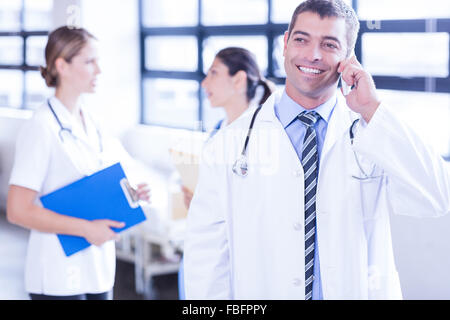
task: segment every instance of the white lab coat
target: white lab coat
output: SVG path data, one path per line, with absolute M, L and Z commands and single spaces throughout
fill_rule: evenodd
M 186 295 L 187 299 L 304 299 L 304 175 L 302 166 L 288 136 L 274 113 L 274 105 L 282 94 L 276 93 L 269 98 L 257 117 L 248 148 L 249 175 L 244 179 L 232 173 L 232 167 L 242 149 L 251 116 L 239 119 L 217 135 L 206 147 L 200 171 L 200 180 L 189 210 L 185 248 L 185 273 Z M 392 249 L 389 217 L 390 213 L 422 217 L 436 217 L 450 212 L 450 175 L 441 157 L 427 146 L 382 103 L 367 126 L 362 120 L 356 127 L 353 147 L 349 137 L 349 129 L 354 119 L 360 117 L 347 107 L 344 97 L 339 93 L 338 102 L 329 123 L 321 156 L 316 200 L 318 245 L 323 295 L 324 299 L 401 299 L 402 295 Z M 354 149 L 362 167 L 373 178 L 363 181 L 352 178 L 363 174 L 356 163 Z
M 36 204 L 42 206 L 39 197 L 45 195 L 96 171 L 122 160 L 116 151 L 114 141 L 104 136 L 99 136 L 96 125 L 85 108 L 82 108 L 85 118 L 87 133 L 58 99 L 53 97 L 49 100 L 64 128 L 70 128 L 79 141 L 66 134 L 64 142 L 59 136 L 60 128 L 46 102 L 36 110 L 32 118 L 24 124 L 17 139 L 16 146 L 15 160 L 9 184 L 27 188 L 38 192 Z M 110 291 L 114 285 L 115 271 L 115 246 L 114 241 L 109 241 L 100 246 L 92 246 L 69 257 L 66 257 L 56 235 L 35 230 L 31 230 L 28 246 L 25 269 L 25 290 L 30 293 L 60 296 L 75 295 L 87 293 L 99 293 Z M 104 152 L 100 153 L 100 143 L 101 138 Z

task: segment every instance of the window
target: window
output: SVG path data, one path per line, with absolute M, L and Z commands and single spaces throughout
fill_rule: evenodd
M 226 36 L 211 36 L 204 39 L 203 44 L 203 72 L 206 74 L 209 68 L 212 63 L 217 52 L 226 47 L 235 46 L 246 48 L 255 54 L 258 65 L 265 74 L 267 72 L 268 64 L 267 52 L 268 48 L 266 36 L 258 36 L 260 35 L 250 36 L 241 35 L 237 36 L 224 35 Z
M 191 72 L 196 72 L 198 63 L 197 60 L 197 40 L 195 36 L 154 36 L 146 38 L 145 42 L 146 62 L 146 68 L 150 70 L 161 70 L 168 71 L 175 70 Z M 183 57 L 180 57 L 180 52 L 183 52 Z
M 187 1 L 167 0 L 140 0 L 141 18 L 141 46 L 143 51 L 141 64 L 142 74 L 142 123 L 192 129 L 210 130 L 223 116 L 223 110 L 211 108 L 201 89 L 200 84 L 218 51 L 226 46 L 240 46 L 248 49 L 256 55 L 258 64 L 265 75 L 280 84 L 284 82 L 284 75 L 278 72 L 279 68 L 269 53 L 273 51 L 275 41 L 288 28 L 282 12 L 291 11 L 295 1 L 257 0 L 191 0 Z
M 0 107 L 25 108 L 34 108 L 43 102 L 49 91 L 39 73 L 39 66 L 44 64 L 44 51 L 51 22 L 51 11 L 53 7 L 53 0 L 1 0 L 0 5 L 0 81 L 3 85 L 0 89 Z
M 376 1 L 366 0 L 356 0 L 355 5 L 361 20 L 361 30 L 355 51 L 364 67 L 372 74 L 381 96 L 400 116 L 424 138 L 430 142 L 446 159 L 450 160 L 450 43 L 450 2 L 445 0 L 399 0 L 395 1 L 383 0 Z M 423 121 L 425 111 L 433 120 Z
M 296 7 L 303 1 L 295 0 L 272 0 L 271 21 L 275 23 L 289 24 L 293 13 Z M 344 0 L 348 5 L 352 6 L 352 0 Z
M 268 21 L 268 0 L 204 0 L 202 2 L 202 24 L 209 26 L 236 25 L 247 25 L 266 24 Z
M 450 2 L 446 0 L 395 0 L 395 2 L 388 0 L 379 0 L 375 1 L 371 0 L 357 0 L 357 9 L 359 18 L 363 20 L 387 20 L 426 19 L 449 18 L 450 14 Z
M 140 0 L 141 24 L 141 36 L 142 104 L 141 121 L 147 124 L 194 129 L 210 130 L 223 116 L 223 110 L 211 108 L 202 91 L 200 84 L 218 51 L 226 46 L 238 46 L 246 48 L 255 54 L 259 65 L 264 75 L 280 85 L 284 84 L 283 51 L 283 35 L 287 28 L 292 12 L 298 4 L 298 0 Z M 173 119 L 182 115 L 183 119 Z M 345 0 L 350 4 L 352 0 Z
M 222 48 L 233 45 L 245 47 L 254 53 L 265 76 L 281 87 L 285 80 L 283 49 L 283 36 L 295 7 L 302 1 L 296 0 L 191 0 L 187 1 L 167 0 L 140 0 L 141 4 L 142 85 L 142 122 L 164 126 L 208 130 L 223 116 L 223 110 L 211 108 L 202 91 L 200 84 L 216 53 Z M 355 50 L 357 57 L 371 73 L 384 99 L 399 106 L 397 110 L 415 128 L 426 135 L 423 125 L 418 122 L 422 111 L 418 106 L 419 101 L 426 105 L 427 111 L 431 108 L 443 123 L 428 124 L 429 130 L 428 136 L 433 136 L 434 146 L 445 155 L 450 155 L 450 128 L 448 124 L 450 111 L 450 53 L 450 4 L 449 0 L 378 0 L 345 0 L 357 10 L 361 23 L 361 29 Z M 159 85 L 165 89 L 161 92 L 156 91 Z
M 148 112 L 145 114 L 147 122 L 151 122 L 156 124 L 160 124 L 172 127 L 182 127 L 192 129 L 197 129 L 196 125 L 198 118 L 198 96 L 199 86 L 198 81 L 190 80 L 169 79 L 159 78 L 145 79 L 144 86 L 144 96 L 148 103 Z
M 142 18 L 142 22 L 145 27 L 169 27 L 196 26 L 198 22 L 198 0 L 185 0 L 181 1 L 177 0 L 151 1 L 143 1 L 141 5 Z
M 373 75 L 377 76 L 381 75 L 390 76 L 413 77 L 424 77 L 445 78 L 449 77 L 449 34 L 442 32 L 436 33 L 365 33 L 362 37 L 362 59 L 367 70 Z M 401 55 L 400 52 L 408 52 L 408 55 Z
M 0 87 L 0 106 L 19 108 L 22 106 L 22 102 L 24 89 L 24 76 L 23 72 L 15 70 L 0 70 L 0 83 L 3 83 Z

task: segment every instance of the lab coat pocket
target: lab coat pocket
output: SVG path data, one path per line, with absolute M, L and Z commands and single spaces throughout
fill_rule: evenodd
M 362 180 L 358 183 L 360 183 L 360 198 L 363 217 L 365 219 L 376 219 L 379 215 L 379 210 L 377 205 L 381 196 L 382 182 L 382 177 L 375 177 L 367 180 Z
M 356 182 L 358 186 L 362 213 L 364 219 L 375 219 L 379 217 L 377 205 L 382 194 L 383 175 L 382 171 L 373 163 L 361 157 L 355 158 L 357 164 L 351 178 Z

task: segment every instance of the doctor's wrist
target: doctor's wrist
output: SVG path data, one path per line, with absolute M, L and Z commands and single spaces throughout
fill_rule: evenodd
M 360 113 L 363 118 L 367 124 L 368 124 L 377 110 L 381 103 L 381 101 L 379 100 L 375 100 L 366 106 L 361 113 Z

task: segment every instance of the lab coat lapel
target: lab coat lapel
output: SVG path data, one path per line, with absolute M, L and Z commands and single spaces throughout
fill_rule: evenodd
M 81 112 L 82 112 L 86 130 L 85 131 L 81 124 L 77 126 L 78 130 L 77 131 L 77 137 L 82 140 L 87 144 L 91 146 L 94 150 L 99 150 L 100 141 L 98 140 L 100 139 L 96 124 L 94 124 L 92 118 L 88 112 L 86 112 L 85 108 L 81 107 Z
M 280 100 L 283 94 L 283 90 L 279 90 L 270 96 L 263 106 L 255 121 L 255 128 L 258 123 L 261 128 L 265 123 L 270 125 L 279 132 L 280 145 L 279 147 L 281 148 L 279 154 L 284 157 L 288 157 L 289 161 L 297 168 L 301 167 L 301 162 L 291 141 L 285 129 L 278 118 L 275 113 L 275 106 Z M 287 153 L 284 152 L 285 149 Z
M 73 133 L 66 135 L 62 144 L 64 150 L 74 165 L 81 174 L 86 175 L 93 173 L 98 169 L 99 160 L 101 156 L 100 153 L 97 135 L 95 131 L 95 127 L 89 123 L 89 116 L 83 111 L 88 132 L 87 134 L 80 124 L 76 123 L 74 117 L 58 99 L 52 97 L 51 101 L 51 105 L 63 127 L 70 130 Z M 58 136 L 60 133 L 60 128 L 58 124 Z
M 62 127 L 66 129 L 73 130 L 73 126 L 72 117 L 69 111 L 64 106 L 57 98 L 54 97 L 50 99 L 50 102 L 51 106 L 57 117 L 61 123 Z M 58 123 L 58 130 L 61 129 Z M 57 121 L 55 118 L 55 122 Z
M 326 159 L 329 152 L 331 151 L 337 140 L 347 133 L 355 119 L 360 118 L 360 116 L 354 112 L 347 106 L 345 98 L 339 91 L 337 94 L 337 103 L 329 122 L 325 139 L 321 155 L 321 160 Z M 257 118 L 256 122 L 271 122 L 277 125 L 285 131 L 275 114 L 274 107 L 279 101 L 283 92 L 282 90 L 276 92 L 270 96 L 266 103 L 263 106 Z M 289 138 L 285 132 L 284 134 L 288 140 Z
M 83 141 L 84 143 L 93 144 L 89 141 L 87 133 L 82 128 L 81 124 L 76 123 L 74 117 L 66 107 L 56 98 L 51 98 L 51 104 L 57 116 L 63 127 L 69 129 L 76 138 Z M 89 128 L 88 120 L 89 119 L 85 119 L 86 125 Z M 84 109 L 82 114 L 85 114 Z
M 255 123 L 260 122 L 279 122 L 279 121 L 275 114 L 275 104 L 277 104 L 280 100 L 283 92 L 282 90 L 278 90 L 270 96 L 267 100 L 263 105 L 261 110 L 258 115 L 255 121 Z
M 330 120 L 328 126 L 323 148 L 321 155 L 321 161 L 327 158 L 328 154 L 332 149 L 338 139 L 344 136 L 343 135 L 347 134 L 351 126 L 353 121 L 359 117 L 357 114 L 350 110 L 343 95 L 339 93 L 337 95 L 337 103 Z

